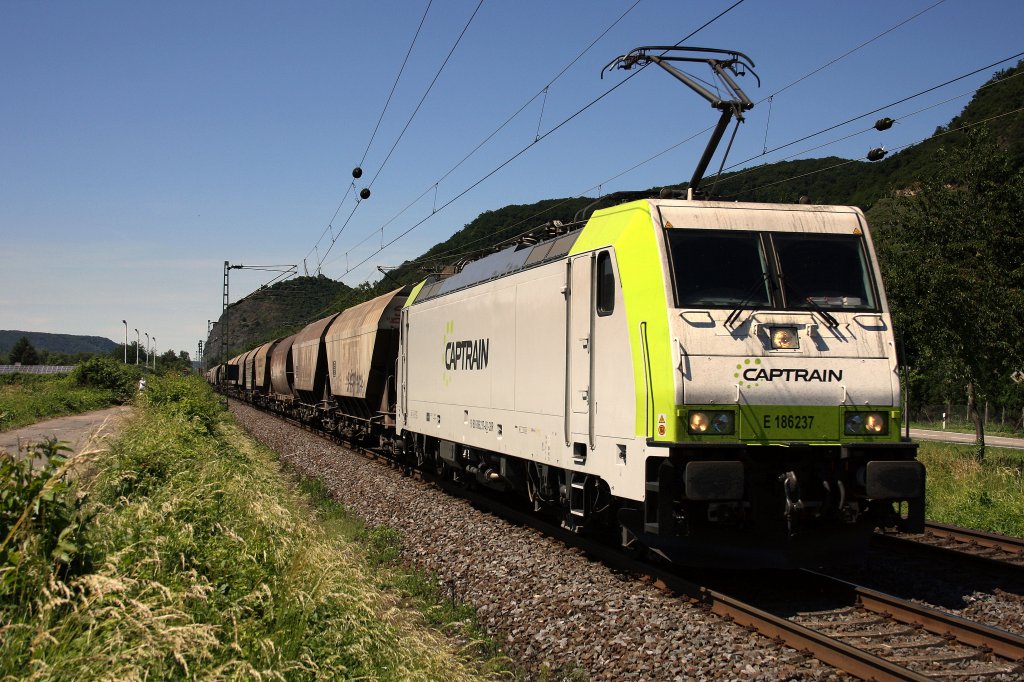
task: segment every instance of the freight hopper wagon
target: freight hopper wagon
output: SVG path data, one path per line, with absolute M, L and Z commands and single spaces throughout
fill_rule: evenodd
M 533 246 L 513 247 L 469 264 L 459 275 L 417 286 L 402 309 L 396 417 L 400 448 L 462 479 L 528 496 L 537 509 L 550 508 L 571 528 L 605 528 L 677 562 L 722 565 L 739 560 L 786 567 L 863 547 L 875 526 L 920 530 L 923 523 L 924 468 L 916 460 L 916 445 L 900 440 L 901 394 L 891 320 L 866 222 L 858 208 L 649 199 L 596 212 L 583 228 Z
M 394 447 L 394 416 L 392 408 L 396 403 L 395 361 L 398 355 L 398 331 L 401 312 L 411 287 L 404 287 L 314 322 L 295 335 L 279 341 L 269 350 L 269 401 L 272 408 L 321 429 L 337 433 L 354 442 L 383 444 L 391 451 Z M 256 365 L 262 346 L 256 352 Z

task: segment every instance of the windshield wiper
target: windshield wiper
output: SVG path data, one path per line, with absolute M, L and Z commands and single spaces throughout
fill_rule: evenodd
M 763 287 L 768 281 L 770 276 L 768 272 L 764 272 L 760 281 L 755 281 L 738 305 L 725 320 L 725 326 L 731 326 L 748 307 L 760 287 Z
M 805 300 L 815 313 L 819 314 L 825 321 L 827 327 L 834 329 L 838 328 L 840 323 L 833 315 L 823 309 L 814 301 L 812 297 L 808 296 Z
M 815 302 L 811 296 L 802 296 L 804 300 L 812 310 L 823 318 L 827 327 L 831 329 L 835 329 L 839 327 L 840 323 L 835 317 L 823 309 L 819 304 Z M 780 274 L 783 291 L 787 298 L 789 291 L 806 290 L 795 280 L 790 275 L 784 274 Z M 788 283 L 793 281 L 793 287 Z

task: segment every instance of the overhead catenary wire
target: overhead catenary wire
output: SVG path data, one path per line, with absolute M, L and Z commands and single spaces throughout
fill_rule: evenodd
M 823 65 L 800 77 L 779 89 L 759 101 L 758 104 L 767 100 L 779 94 L 844 59 L 877 40 L 905 25 L 944 3 L 947 0 L 938 0 L 937 2 L 923 9 L 909 17 L 842 54 Z
M 472 13 L 424 93 L 382 162 L 378 167 L 373 177 L 367 185 L 367 190 L 372 186 L 383 170 L 397 147 L 405 135 L 429 94 L 474 20 L 485 0 L 479 0 Z M 332 235 L 331 244 L 320 259 L 317 266 L 318 270 L 351 220 L 361 203 L 361 199 L 357 199 L 355 205 L 336 235 Z
M 644 65 L 563 120 L 554 127 L 504 161 L 495 168 L 453 197 L 429 215 L 425 217 L 379 248 L 354 266 L 349 268 L 346 263 L 346 271 L 339 278 L 344 276 L 357 269 L 374 257 L 423 224 L 432 217 L 498 172 L 532 147 L 568 123 L 600 101 L 641 72 L 647 66 Z M 681 44 L 720 19 L 731 11 L 745 2 L 745 0 L 737 0 L 726 8 L 679 40 L 676 46 Z M 329 307 L 313 315 L 310 319 L 314 319 L 330 309 Z M 374 229 L 371 234 L 376 235 L 378 230 Z
M 393 97 L 395 91 L 414 47 L 421 32 L 433 0 L 428 0 L 427 5 L 396 77 L 380 115 L 360 160 L 359 166 L 363 165 Z M 305 255 L 304 260 L 315 251 L 332 225 L 349 194 L 355 187 L 354 183 L 350 183 L 345 194 L 339 203 L 331 219 L 311 250 Z
M 368 188 L 372 186 L 383 170 L 414 119 L 446 66 L 474 20 L 485 0 L 480 0 L 470 16 L 452 47 L 434 76 L 402 130 L 368 184 Z
M 436 253 L 426 257 L 406 262 L 406 264 L 421 264 L 441 262 L 476 253 L 480 249 L 469 249 L 465 247 L 491 240 L 495 236 L 509 231 L 519 226 L 532 221 L 564 205 L 573 199 L 582 197 L 601 184 L 590 187 L 581 193 L 557 203 L 529 217 L 505 227 L 495 233 L 464 244 L 457 250 Z M 738 194 L 730 195 L 726 198 L 733 198 L 741 194 L 788 182 L 815 174 L 832 170 L 854 163 L 860 163 L 861 159 L 849 159 L 830 166 L 794 176 L 746 190 Z M 993 116 L 977 122 L 973 122 L 926 138 L 893 148 L 891 151 L 898 151 L 932 139 L 956 132 L 1003 117 L 1024 112 L 1024 107 L 1016 110 Z M 901 120 L 966 95 L 962 94 L 903 116 Z M 506 239 L 503 243 L 511 243 L 532 231 L 534 227 Z M 619 173 L 616 177 L 623 175 L 651 160 L 651 158 Z M 873 127 L 829 143 L 830 144 L 874 129 Z M 1011 78 L 1021 74 L 1014 74 Z
M 366 191 L 372 186 L 381 173 L 405 134 L 457 48 L 483 4 L 484 0 L 480 0 L 449 52 L 435 74 L 429 85 L 381 164 L 368 184 Z M 332 243 L 318 263 L 318 270 L 332 249 L 338 238 L 342 234 L 361 204 L 361 200 L 357 199 L 352 210 L 339 230 L 338 235 L 332 238 Z
M 1024 107 L 992 116 L 982 120 L 969 123 L 933 134 L 932 136 L 892 148 L 892 152 L 899 151 L 926 141 L 969 129 L 993 120 L 1020 113 L 1024 113 Z M 861 159 L 849 159 L 828 167 L 806 172 L 787 178 L 746 189 L 733 195 L 729 195 L 724 198 L 730 198 L 787 182 L 836 169 L 854 163 L 861 163 Z
M 787 143 L 762 153 L 761 155 L 774 152 L 792 145 L 804 140 L 809 139 L 823 133 L 862 118 L 869 116 L 885 109 L 913 99 L 958 81 L 985 70 L 989 69 L 1016 58 L 1020 56 L 1024 53 L 1020 53 L 988 65 L 981 67 L 970 72 L 949 80 L 943 83 L 924 90 L 907 97 L 847 120 L 839 124 L 834 125 L 812 134 Z M 788 85 L 773 94 L 777 94 L 814 74 L 821 72 L 823 69 L 836 63 L 841 59 L 852 54 L 866 45 L 869 44 L 880 37 L 889 33 L 912 20 L 920 16 L 929 10 L 941 4 L 945 0 L 940 0 L 940 2 L 935 3 L 927 8 L 904 20 L 880 33 L 873 38 L 860 44 L 857 47 L 847 51 L 841 56 L 831 60 L 824 65 L 815 69 L 801 77 L 793 81 Z M 702 131 L 698 132 L 639 163 L 622 172 L 598 185 L 607 183 L 648 163 L 688 142 L 697 136 L 714 126 L 710 126 Z M 729 170 L 759 157 L 757 156 L 729 166 Z M 362 265 L 377 253 L 373 253 L 367 259 L 357 264 L 356 269 Z M 425 219 L 411 228 L 407 232 L 418 227 Z M 860 133 L 854 133 L 839 140 L 846 139 Z M 730 180 L 737 176 L 734 175 L 727 179 Z M 352 271 L 349 268 L 345 274 Z M 815 149 L 828 145 L 821 145 Z M 432 258 L 438 257 L 436 253 Z M 905 118 L 914 114 L 908 114 Z
M 769 114 L 766 123 L 762 155 L 770 153 L 767 146 L 768 130 L 770 123 L 771 111 L 774 97 L 803 81 L 821 72 L 862 49 L 868 45 L 914 20 L 942 4 L 945 0 L 938 1 L 897 23 L 809 72 L 797 78 L 781 88 L 757 101 L 754 105 L 769 101 Z M 735 167 L 740 164 L 734 164 L 728 168 Z M 720 175 L 723 169 L 721 167 L 718 174 Z
M 914 99 L 1007 62 L 1024 56 L 1024 51 L 973 70 L 969 72 L 923 90 L 916 93 L 850 118 L 817 131 L 773 148 L 765 152 L 735 163 L 724 170 L 730 170 L 768 154 L 778 151 L 864 118 L 878 113 L 892 107 Z
M 1014 78 L 1024 75 L 1024 70 L 1000 80 L 987 83 L 974 90 L 967 91 L 894 118 L 892 122 L 898 122 L 951 102 L 977 93 L 986 88 L 1003 83 Z M 778 160 L 784 161 L 793 159 L 797 157 L 875 130 L 877 128 L 873 125 L 838 138 L 833 139 L 813 147 L 807 148 Z M 756 170 L 762 166 L 752 166 L 732 174 L 726 178 L 721 181 L 726 183 Z
M 480 249 L 467 249 L 466 247 L 491 240 L 497 235 L 503 234 L 521 225 L 537 219 L 576 198 L 580 198 L 596 188 L 609 183 L 621 177 L 690 141 L 709 130 L 708 127 L 636 164 L 570 198 L 557 203 L 529 217 L 507 226 L 496 233 L 473 240 L 460 246 L 457 250 L 435 253 L 423 258 L 406 262 L 412 264 L 432 263 L 476 252 Z M 966 91 L 900 116 L 895 121 L 903 120 L 963 97 L 977 93 L 984 89 L 1001 84 L 1024 73 L 1020 71 L 1010 76 L 984 84 L 976 89 Z M 851 138 L 875 130 L 874 125 L 864 129 L 799 152 L 781 160 L 786 160 Z M 756 166 L 738 172 L 721 181 L 725 183 L 753 171 L 761 166 Z M 816 172 L 820 172 L 845 165 L 860 159 L 852 159 Z M 1014 59 L 1020 55 L 1013 55 L 995 65 Z M 526 232 L 508 238 L 506 242 L 515 240 Z M 906 145 L 893 150 L 903 149 Z
M 435 191 L 435 200 L 432 212 L 437 212 L 436 199 L 436 194 L 438 186 L 504 129 L 534 102 L 541 96 L 545 96 L 551 87 L 575 64 L 634 9 L 643 0 L 635 0 L 635 2 L 621 14 L 570 61 L 535 94 L 527 100 L 514 112 L 447 171 L 430 185 L 418 196 L 407 204 L 397 213 L 385 222 L 379 229 L 381 233 L 385 228 L 402 215 L 431 191 Z M 377 234 L 378 229 L 375 229 L 350 248 L 350 250 L 357 248 Z M 535 143 L 540 137 L 540 122 L 535 137 Z
M 504 228 L 493 234 L 473 240 L 462 245 L 459 250 L 434 254 L 429 258 L 406 261 L 414 264 L 437 261 L 444 257 L 454 255 L 465 255 L 476 251 L 479 249 L 465 250 L 465 247 L 490 240 L 496 235 L 502 234 L 514 228 L 535 220 L 568 203 L 574 199 L 582 198 L 592 191 L 600 188 L 667 153 L 711 130 L 714 126 L 708 127 L 640 162 L 578 193 L 528 217 L 520 220 Z M 510 237 L 507 241 L 513 240 L 525 233 Z
M 890 151 L 899 151 L 923 142 L 965 130 L 997 119 L 1016 114 L 1024 113 L 1024 106 L 1015 110 L 992 116 L 985 119 L 949 129 L 921 139 L 894 148 Z M 828 167 L 812 171 L 744 190 L 744 192 L 751 192 L 842 167 L 854 163 L 860 163 L 860 159 L 849 159 Z M 308 323 L 308 321 L 317 319 L 322 315 L 330 311 L 331 307 L 327 307 L 309 317 L 303 324 Z M 533 216 L 537 217 L 567 203 L 570 199 L 566 199 Z M 408 262 L 413 263 L 432 262 L 439 259 L 439 254 L 430 257 Z M 532 218 L 527 218 L 514 225 L 520 225 Z M 469 254 L 477 250 L 463 252 Z M 504 228 L 503 232 L 510 228 Z M 358 268 L 360 264 L 353 269 Z
M 402 63 L 377 122 L 358 165 L 362 166 L 365 162 L 367 156 L 389 106 L 404 70 L 407 65 L 412 52 L 423 27 L 432 4 L 433 0 L 429 0 Z
M 644 70 L 649 65 L 645 64 L 574 112 L 547 131 L 523 147 L 493 169 L 454 196 L 434 211 L 373 252 L 353 267 L 347 267 L 343 277 L 363 265 L 369 260 L 413 231 L 509 164 L 537 144 L 578 117 Z M 679 40 L 675 45 L 678 46 L 715 22 L 746 1 L 736 0 L 734 3 Z M 378 232 L 375 228 L 373 235 Z

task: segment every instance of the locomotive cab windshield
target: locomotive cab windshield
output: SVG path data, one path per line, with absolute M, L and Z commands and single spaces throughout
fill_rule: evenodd
M 866 257 L 863 237 L 859 235 L 789 233 L 668 228 L 666 233 L 676 306 L 680 308 L 705 308 L 787 310 L 878 311 L 878 299 L 873 276 Z

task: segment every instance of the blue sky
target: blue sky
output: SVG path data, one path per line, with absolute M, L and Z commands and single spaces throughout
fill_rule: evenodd
M 359 189 L 376 175 L 371 197 L 356 208 L 350 193 L 329 231 L 336 235 L 351 212 L 352 217 L 327 256 L 328 238 L 316 245 L 347 191 L 427 4 L 426 0 L 148 3 L 0 0 L 0 328 L 124 338 L 122 319 L 157 338 L 157 350 L 194 350 L 220 312 L 223 264 L 300 264 L 351 284 L 377 278 L 376 265 L 398 265 L 451 235 L 483 211 L 548 198 L 658 186 L 688 180 L 707 139 L 706 133 L 626 175 L 621 172 L 714 124 L 716 114 L 705 102 L 657 69 L 646 69 L 381 253 L 373 252 L 389 242 L 628 75 L 620 70 L 599 78 L 602 66 L 635 46 L 674 44 L 735 1 L 631 0 L 434 0 L 365 163 Z M 729 161 L 772 162 L 792 155 L 861 158 L 873 146 L 894 148 L 922 139 L 957 113 L 995 68 L 776 154 L 761 152 L 1020 52 L 1024 4 L 1016 0 L 876 1 L 746 0 L 685 44 L 739 50 L 753 58 L 762 86 L 748 75 L 739 82 L 757 104 L 741 129 Z M 385 166 L 384 159 L 477 6 L 478 12 Z M 432 186 L 509 116 L 550 84 L 548 90 L 444 181 Z M 265 272 L 232 271 L 231 298 L 235 301 L 269 279 Z M 921 15 L 765 102 L 761 100 L 923 10 Z M 872 131 L 808 153 L 806 149 L 867 128 L 884 114 L 900 121 L 886 133 Z M 555 76 L 628 9 L 623 19 L 556 81 Z

